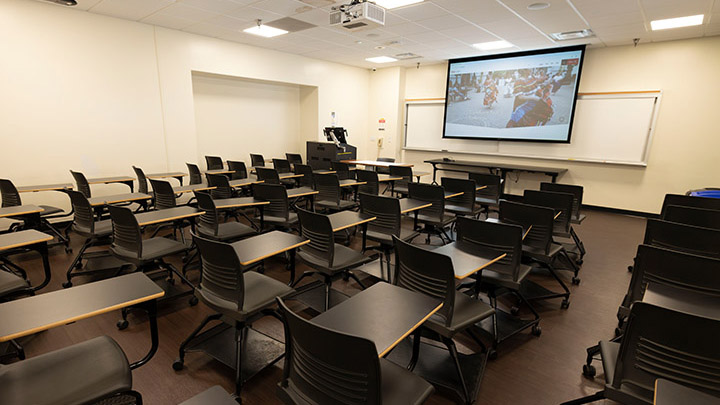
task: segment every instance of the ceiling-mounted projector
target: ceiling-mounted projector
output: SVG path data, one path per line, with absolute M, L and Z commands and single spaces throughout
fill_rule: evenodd
M 330 26 L 341 26 L 348 30 L 353 31 L 384 26 L 385 18 L 385 8 L 364 0 L 354 0 L 350 3 L 336 7 L 335 6 L 330 14 Z

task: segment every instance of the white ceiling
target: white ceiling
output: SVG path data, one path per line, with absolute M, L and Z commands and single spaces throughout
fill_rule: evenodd
M 76 10 L 112 16 L 222 39 L 360 67 L 380 66 L 364 61 L 368 57 L 385 55 L 390 56 L 407 52 L 418 53 L 422 58 L 385 64 L 381 66 L 402 65 L 407 66 L 483 54 L 470 44 L 503 39 L 516 46 L 504 52 L 586 43 L 596 47 L 632 44 L 634 38 L 640 38 L 640 43 L 716 35 L 720 35 L 720 0 L 427 0 L 419 4 L 388 10 L 385 27 L 350 33 L 343 28 L 329 26 L 329 13 L 333 7 L 350 1 L 316 0 L 77 0 Z M 285 16 L 311 23 L 317 27 L 273 38 L 263 38 L 243 33 L 243 29 L 253 26 L 258 18 L 267 24 Z M 684 16 L 705 13 L 704 25 L 654 32 L 649 29 L 651 20 Z M 585 29 L 590 27 L 597 35 L 593 38 L 575 41 L 555 41 L 548 37 L 550 33 Z M 529 10 L 526 6 L 539 1 L 549 3 L 551 7 L 536 11 Z

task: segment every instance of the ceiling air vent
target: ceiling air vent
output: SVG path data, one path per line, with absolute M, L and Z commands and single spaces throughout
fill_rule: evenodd
M 553 39 L 561 41 L 568 40 L 580 39 L 584 38 L 593 37 L 595 33 L 590 29 L 582 29 L 584 30 L 571 31 L 556 33 L 551 33 L 550 35 Z

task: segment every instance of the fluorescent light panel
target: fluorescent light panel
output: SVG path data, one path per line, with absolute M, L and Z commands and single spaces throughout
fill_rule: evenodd
M 676 28 L 684 27 L 701 25 L 703 22 L 704 14 L 689 16 L 651 21 L 651 27 L 653 31 L 660 30 Z
M 264 37 L 269 38 L 289 33 L 288 31 L 272 27 L 265 25 L 258 25 L 253 27 L 243 30 L 243 32 Z
M 374 0 L 374 3 L 386 9 L 392 9 L 406 6 L 419 3 L 425 0 Z
M 394 62 L 398 60 L 396 59 L 391 57 L 385 56 L 381 56 L 377 57 L 373 57 L 364 59 L 369 62 L 376 63 L 385 63 Z
M 497 40 L 499 41 L 495 41 L 480 43 L 473 44 L 473 47 L 477 48 L 484 51 L 503 49 L 513 47 L 514 45 L 506 41 L 502 40 Z

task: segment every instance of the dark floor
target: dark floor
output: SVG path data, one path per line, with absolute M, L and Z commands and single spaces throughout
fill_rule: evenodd
M 571 286 L 571 304 L 569 310 L 561 310 L 559 299 L 536 303 L 536 307 L 541 314 L 542 336 L 536 337 L 526 331 L 500 344 L 498 359 L 489 362 L 480 390 L 477 404 L 554 404 L 593 393 L 602 387 L 602 367 L 597 363 L 598 375 L 593 382 L 580 375 L 587 347 L 612 336 L 616 322 L 615 313 L 630 280 L 626 267 L 632 261 L 637 245 L 641 242 L 645 223 L 644 219 L 601 212 L 587 212 L 587 220 L 576 228 L 588 251 L 580 276 L 583 280 L 579 286 Z M 171 366 L 181 342 L 210 311 L 201 304 L 191 308 L 185 298 L 162 306 L 159 315 L 160 347 L 154 358 L 146 365 L 133 372 L 133 387 L 142 394 L 146 404 L 177 404 L 218 383 L 232 393 L 234 372 L 202 353 L 187 354 L 184 371 L 174 372 Z M 105 334 L 119 341 L 131 362 L 142 357 L 149 347 L 148 325 L 145 316 L 130 316 L 130 328 L 119 332 L 114 324 L 119 318 L 119 311 L 50 330 L 21 340 L 29 357 Z M 256 376 L 247 383 L 242 393 L 244 404 L 279 404 L 274 388 L 281 377 L 281 363 Z M 51 249 L 52 281 L 41 293 L 60 289 L 66 269 L 73 257 L 58 247 Z M 281 259 L 271 259 L 266 264 L 266 274 L 283 281 L 290 278 Z M 256 328 L 282 339 L 282 325 L 274 318 L 265 318 L 255 324 Z M 19 260 L 34 281 L 42 278 L 40 260 L 28 255 Z M 359 291 L 356 283 L 339 280 L 335 286 L 352 294 Z M 471 340 L 460 338 L 460 350 L 467 352 L 479 349 Z M 455 402 L 450 398 L 435 394 L 427 404 L 447 404 Z M 534 280 L 553 287 L 548 275 L 532 275 Z M 81 239 L 74 234 L 73 247 L 77 250 Z M 570 286 L 570 272 L 561 272 Z M 295 302 L 293 309 L 303 310 L 303 305 Z M 354 238 L 353 247 L 359 247 L 359 238 Z M 76 285 L 85 282 L 79 278 L 74 280 Z M 303 271 L 306 267 L 299 263 L 298 270 Z M 423 243 L 422 238 L 417 238 L 415 243 Z

